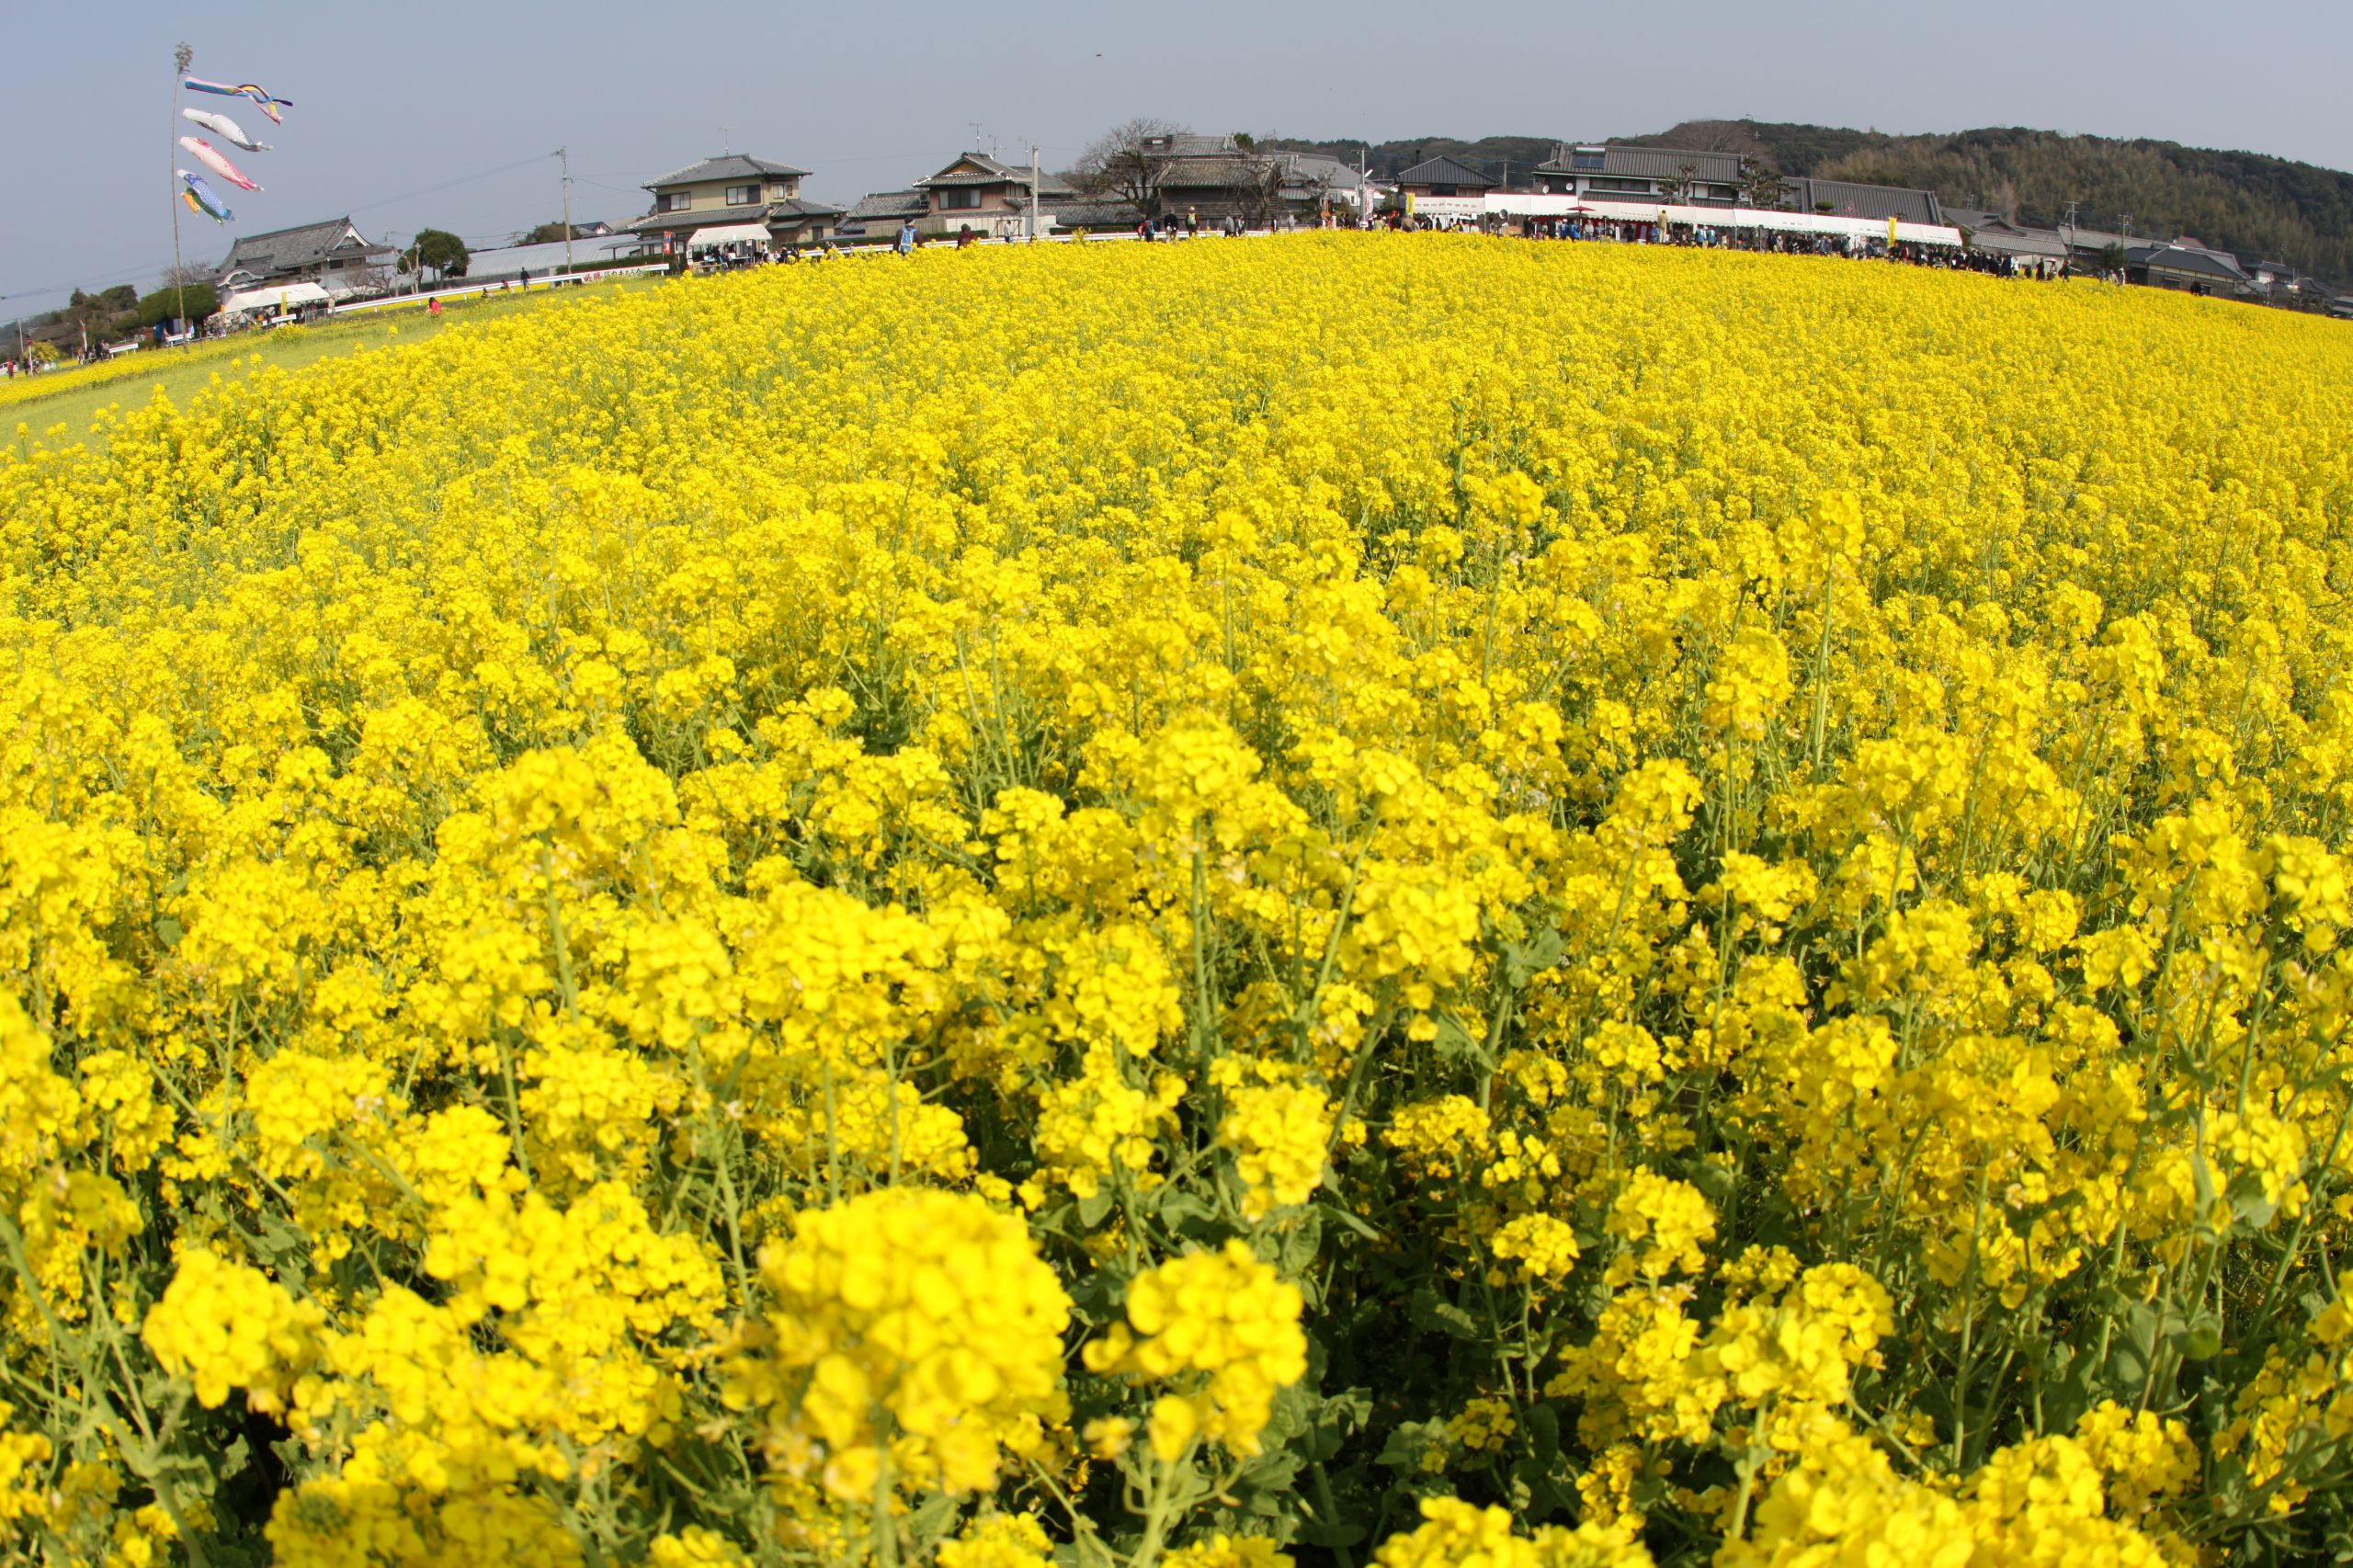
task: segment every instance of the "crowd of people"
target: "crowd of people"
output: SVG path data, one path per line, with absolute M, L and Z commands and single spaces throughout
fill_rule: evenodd
M 1954 246 L 1886 243 L 1881 240 L 1586 216 L 1542 217 L 1418 215 L 1391 209 L 1363 216 L 1342 212 L 1328 213 L 1311 226 L 1415 232 L 1461 232 L 1518 235 L 1527 239 L 1663 244 L 1768 253 L 1877 259 L 1997 276 L 2048 279 L 2075 276 L 2078 270 L 2058 258 L 2024 258 Z M 690 256 L 683 250 L 671 256 L 672 272 L 717 271 L 825 260 L 880 247 L 841 245 L 830 238 L 808 245 L 755 246 L 741 241 Z M 1196 208 L 1141 219 L 1133 231 L 1135 239 L 1149 241 L 1296 231 L 1301 225 L 1297 216 L 1286 214 L 1267 226 L 1253 226 L 1235 213 L 1204 219 Z M 0 358 L 0 378 L 6 380 L 110 358 L 107 347 L 97 346 L 40 364 L 28 358 Z M 904 221 L 895 233 L 888 251 L 904 256 L 923 243 L 913 221 Z M 528 270 L 516 278 L 483 285 L 484 294 L 530 286 Z M 968 224 L 950 238 L 959 249 L 987 240 Z M 217 316 L 210 324 L 216 334 L 224 324 Z M 433 301 L 430 313 L 440 314 L 440 301 Z
M 2076 269 L 2057 257 L 2024 257 L 1957 246 L 1899 242 L 1892 245 L 1877 237 L 1808 234 L 1749 228 L 1585 216 L 1538 217 L 1492 213 L 1474 217 L 1407 212 L 1392 208 L 1364 219 L 1344 216 L 1326 220 L 1324 226 L 1384 229 L 1395 232 L 1439 232 L 1514 234 L 1529 239 L 1655 244 L 1777 254 L 1879 259 L 2009 278 L 2052 279 L 2074 275 Z

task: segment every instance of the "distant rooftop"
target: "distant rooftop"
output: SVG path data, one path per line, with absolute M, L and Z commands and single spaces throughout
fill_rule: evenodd
M 652 189 L 670 186 L 699 183 L 731 178 L 787 177 L 806 176 L 811 172 L 797 166 L 745 155 L 731 153 L 705 160 L 647 183 L 642 188 Z
M 1614 143 L 1589 143 L 1557 147 L 1552 159 L 1537 166 L 1536 175 L 1589 174 L 1613 177 L 1679 179 L 1688 168 L 1691 179 L 1710 183 L 1736 183 L 1742 178 L 1743 162 L 1739 154 L 1701 150 L 1635 146 Z
M 1459 187 L 1471 187 L 1483 191 L 1494 187 L 1497 182 L 1492 177 L 1451 157 L 1442 156 L 1424 161 L 1400 173 L 1394 179 L 1399 186 L 1447 185 Z

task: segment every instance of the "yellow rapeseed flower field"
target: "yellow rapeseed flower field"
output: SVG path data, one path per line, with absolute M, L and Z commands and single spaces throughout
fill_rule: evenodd
M 1267 1565 L 2013 1564 L 2313 1561 L 2353 1549 L 2352 1139 L 2353 334 L 2337 324 L 2172 297 L 1824 260 L 1437 236 L 1310 235 L 1265 242 L 1009 248 L 773 269 L 525 313 L 122 414 L 104 452 L 24 436 L 0 456 L 0 1557 L 57 1562 Z

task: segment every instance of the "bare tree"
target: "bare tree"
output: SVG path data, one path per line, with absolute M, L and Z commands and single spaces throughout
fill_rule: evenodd
M 1237 160 L 1233 178 L 1239 212 L 1245 222 L 1254 225 L 1270 225 L 1282 216 L 1286 207 L 1284 188 L 1289 162 L 1284 156 L 1258 154 Z
M 1157 214 L 1157 187 L 1166 157 L 1153 151 L 1150 144 L 1157 139 L 1184 134 L 1186 128 L 1160 119 L 1139 117 L 1107 131 L 1086 148 L 1068 177 L 1074 187 L 1090 196 L 1114 198 L 1127 202 L 1149 216 Z

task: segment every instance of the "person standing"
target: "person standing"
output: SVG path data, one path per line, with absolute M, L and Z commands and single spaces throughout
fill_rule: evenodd
M 913 250 L 915 237 L 915 230 L 912 219 L 903 219 L 896 241 L 896 253 L 904 257 Z

